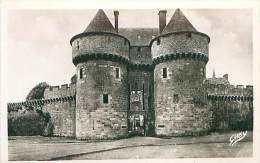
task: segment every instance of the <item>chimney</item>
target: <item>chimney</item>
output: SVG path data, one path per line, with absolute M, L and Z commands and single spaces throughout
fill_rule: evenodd
M 223 77 L 224 78 L 228 81 L 228 74 L 224 74 Z
M 115 29 L 118 34 L 118 21 L 119 11 L 115 10 L 117 11 L 114 11 L 115 21 Z
M 159 14 L 159 34 L 161 34 L 166 25 L 166 15 L 167 11 L 165 10 L 160 10 L 158 16 Z

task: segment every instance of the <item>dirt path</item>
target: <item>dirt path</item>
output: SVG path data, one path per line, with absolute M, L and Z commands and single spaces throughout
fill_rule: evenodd
M 230 132 L 228 133 L 213 133 L 207 136 L 191 137 L 181 137 L 166 139 L 150 137 L 136 137 L 112 141 L 96 142 L 89 142 L 66 138 L 62 138 L 34 136 L 30 137 L 9 137 L 9 160 L 52 160 L 75 159 L 95 159 L 140 158 L 176 158 L 205 157 L 232 157 L 243 156 L 248 157 L 252 155 L 252 132 L 248 132 L 247 136 L 243 140 L 243 142 L 239 142 L 233 147 L 229 146 L 229 137 L 235 132 Z

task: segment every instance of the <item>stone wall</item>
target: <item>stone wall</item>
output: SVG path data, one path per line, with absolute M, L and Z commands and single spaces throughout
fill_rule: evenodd
M 128 131 L 127 126 L 127 112 L 129 105 L 129 96 L 127 80 L 127 69 L 126 65 L 120 63 L 101 60 L 96 61 L 90 61 L 77 64 L 77 72 L 78 74 L 81 68 L 83 70 L 82 79 L 78 78 L 77 82 L 76 107 L 76 137 L 80 139 L 111 139 L 116 138 L 123 137 L 127 136 Z M 116 68 L 120 68 L 120 73 L 119 78 L 116 78 Z M 108 95 L 108 103 L 104 103 L 103 99 L 106 94 Z
M 211 113 L 207 105 L 206 90 L 202 83 L 205 78 L 205 67 L 206 63 L 201 61 L 180 59 L 161 63 L 155 66 L 154 75 L 154 85 L 155 119 L 155 131 L 157 135 L 174 136 L 191 135 L 195 135 L 204 134 L 208 132 L 210 128 L 210 123 Z M 167 78 L 163 78 L 163 68 L 167 68 Z
M 205 55 L 208 56 L 208 37 L 205 36 L 200 34 L 192 33 L 190 38 L 186 37 L 188 33 L 174 33 L 172 34 L 158 37 L 152 42 L 151 49 L 153 59 L 163 55 L 175 53 L 200 53 Z
M 43 112 L 45 112 L 49 113 L 50 117 L 50 118 L 49 122 L 52 128 L 52 133 L 47 133 L 50 135 L 54 136 L 58 136 L 75 137 L 76 117 L 76 104 L 75 100 L 67 100 L 65 101 L 57 101 L 43 105 L 43 109 L 42 107 Z
M 111 34 L 107 33 L 108 34 L 89 35 L 86 37 L 81 37 L 74 40 L 73 39 L 72 46 L 72 54 L 73 58 L 83 55 L 87 53 L 94 53 L 92 52 L 99 53 L 105 53 L 112 54 L 124 57 L 125 58 L 129 58 L 129 41 L 123 37 L 118 36 L 120 35 Z
M 212 125 L 211 129 L 212 131 L 231 130 L 252 130 L 253 128 L 253 102 L 252 100 L 238 101 L 216 100 L 211 100 L 213 99 L 209 100 L 209 105 L 212 110 L 213 114 L 212 119 Z
M 54 86 L 48 87 L 45 89 L 44 96 L 45 99 L 57 98 L 62 97 L 71 96 L 75 96 L 76 92 L 76 85 L 74 84 L 64 84 L 60 86 Z
M 206 83 L 205 84 L 207 88 L 208 96 L 208 104 L 211 109 L 213 113 L 212 122 L 212 131 L 225 130 L 252 130 L 253 126 L 253 86 L 249 85 L 245 86 L 241 85 L 233 86 L 235 85 L 217 85 Z
M 206 87 L 207 87 L 207 91 L 209 95 L 213 95 L 220 96 L 220 95 L 227 96 L 253 96 L 253 86 L 249 85 L 245 86 L 241 85 L 223 85 L 221 84 L 217 85 L 205 83 Z
M 132 63 L 137 64 L 152 64 L 151 50 L 149 46 L 131 46 L 130 51 L 130 59 Z

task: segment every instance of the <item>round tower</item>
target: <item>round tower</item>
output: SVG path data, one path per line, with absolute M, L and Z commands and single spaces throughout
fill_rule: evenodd
M 81 139 L 112 139 L 127 136 L 128 129 L 127 128 L 127 112 L 129 96 L 127 81 L 127 66 L 129 59 L 129 50 L 130 42 L 124 37 L 117 34 L 117 32 L 110 22 L 103 10 L 99 10 L 84 32 L 73 37 L 70 42 L 72 46 L 72 52 L 73 62 L 76 67 L 77 80 L 76 87 L 76 138 Z
M 208 59 L 208 46 L 210 39 L 206 34 L 201 33 L 196 30 L 179 9 L 177 9 L 168 24 L 162 31 L 159 36 L 153 39 L 150 44 L 154 66 L 154 80 L 155 132 L 157 136 L 173 136 L 196 135 L 206 134 L 210 128 L 210 112 L 206 102 L 206 91 L 203 85 L 203 82 L 205 78 L 205 69 Z

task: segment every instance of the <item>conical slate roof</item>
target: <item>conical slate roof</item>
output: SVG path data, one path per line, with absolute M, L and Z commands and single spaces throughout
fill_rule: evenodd
M 105 13 L 102 9 L 99 9 L 95 16 L 92 20 L 88 26 L 85 30 L 84 32 L 105 32 L 116 33 L 116 32 L 113 26 L 109 20 Z
M 171 19 L 162 32 L 162 34 L 170 33 L 173 32 L 188 31 L 192 31 L 197 32 L 197 31 L 189 21 L 184 15 L 180 9 L 177 9 L 173 15 Z

